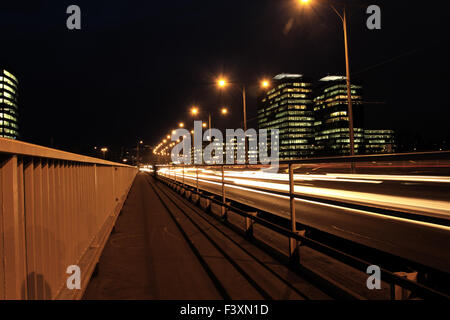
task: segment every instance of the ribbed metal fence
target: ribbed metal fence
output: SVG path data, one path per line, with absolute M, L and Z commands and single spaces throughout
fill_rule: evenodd
M 137 172 L 137 168 L 12 140 L 0 138 L 0 299 L 76 299 L 81 297 L 98 260 L 110 232 L 120 211 Z M 81 289 L 69 289 L 66 284 L 68 277 L 67 268 L 74 265 L 80 267 L 81 275 Z

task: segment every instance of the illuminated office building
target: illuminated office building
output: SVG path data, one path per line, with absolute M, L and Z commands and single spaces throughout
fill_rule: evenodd
M 0 67 L 0 137 L 4 137 L 13 139 L 17 139 L 19 137 L 18 126 L 18 107 L 17 103 L 18 91 L 18 81 L 16 77 L 12 74 L 6 70 Z
M 395 152 L 395 139 L 393 130 L 378 130 L 364 129 L 364 143 L 365 153 L 371 154 L 378 153 L 390 153 Z
M 328 76 L 321 79 L 317 86 L 314 101 L 314 114 L 316 119 L 314 123 L 315 133 L 315 147 L 316 155 L 321 156 L 346 155 L 350 155 L 349 119 L 348 114 L 348 104 L 346 78 L 342 76 Z M 351 88 L 351 94 L 353 115 L 354 135 L 354 146 L 355 154 L 360 154 L 364 152 L 363 106 L 362 97 L 362 86 L 352 83 Z
M 279 129 L 279 154 L 280 160 L 287 160 L 307 157 L 314 154 L 314 121 L 312 81 L 299 74 L 279 74 L 273 78 L 273 85 L 261 99 L 258 109 L 258 125 L 259 129 L 268 129 L 268 136 L 270 139 L 270 133 L 269 129 Z

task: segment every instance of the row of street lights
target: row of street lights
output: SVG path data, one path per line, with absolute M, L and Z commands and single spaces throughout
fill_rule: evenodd
M 247 131 L 247 125 L 246 102 L 246 88 L 245 84 L 238 83 L 234 82 L 230 82 L 224 77 L 219 77 L 217 80 L 217 87 L 222 90 L 229 86 L 233 85 L 237 86 L 240 90 L 242 94 L 243 108 L 243 119 L 244 131 Z M 175 144 L 170 142 L 171 136 L 167 134 L 167 140 L 165 137 L 159 145 L 155 147 L 154 152 L 155 155 L 163 155 L 167 153 L 164 151 Z M 197 106 L 192 106 L 190 109 L 190 114 L 195 117 L 201 115 L 201 109 Z M 265 79 L 261 81 L 261 88 L 266 89 L 270 88 L 270 81 Z M 212 119 L 211 115 L 212 113 L 210 109 L 208 109 L 208 128 L 211 129 L 212 127 Z M 229 108 L 223 107 L 219 110 L 221 115 L 226 116 L 229 112 Z M 184 128 L 185 126 L 184 122 L 180 122 L 178 125 L 179 128 Z M 203 128 L 206 128 L 206 123 L 202 123 Z M 247 149 L 247 140 L 245 146 L 245 154 Z M 164 145 L 169 142 L 168 146 L 164 147 Z M 162 148 L 161 152 L 158 150 Z M 171 132 L 174 133 L 175 129 Z
M 345 54 L 346 72 L 347 98 L 348 104 L 349 131 L 350 149 L 350 155 L 354 156 L 354 139 L 353 114 L 351 92 L 350 70 L 349 63 L 348 37 L 347 32 L 347 25 L 346 10 L 345 5 L 341 14 L 334 5 L 330 4 L 331 7 L 341 20 L 342 22 L 344 37 Z M 234 83 L 240 90 L 242 94 L 243 112 L 243 119 L 244 131 L 247 131 L 246 98 L 246 88 L 245 84 L 228 82 L 223 76 L 217 80 L 217 85 L 221 90 Z M 310 4 L 313 0 L 296 0 L 300 5 L 305 6 Z M 263 80 L 261 83 L 261 88 L 269 88 L 271 83 L 267 80 Z M 191 114 L 195 116 L 199 114 L 199 107 L 191 107 Z M 211 112 L 208 112 L 209 127 L 211 130 Z M 225 108 L 222 108 L 221 113 L 226 115 L 229 111 Z M 245 142 L 245 153 L 247 157 L 247 139 Z M 180 127 L 184 127 L 184 123 L 180 123 Z M 155 149 L 157 151 L 161 144 Z M 205 127 L 204 122 L 202 127 Z M 170 136 L 168 136 L 170 142 Z

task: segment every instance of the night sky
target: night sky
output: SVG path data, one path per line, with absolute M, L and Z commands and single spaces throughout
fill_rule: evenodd
M 325 1 L 315 0 L 312 9 L 299 9 L 294 0 L 188 0 L 154 1 L 110 0 L 33 1 L 16 0 L 8 4 L 0 3 L 0 24 L 1 32 L 0 65 L 10 69 L 19 79 L 20 90 L 19 105 L 21 115 L 20 130 L 24 141 L 87 154 L 95 145 L 108 146 L 114 149 L 135 145 L 140 138 L 149 144 L 155 144 L 181 121 L 190 122 L 188 108 L 193 104 L 216 111 L 221 106 L 230 107 L 231 115 L 225 119 L 214 116 L 213 127 L 240 127 L 242 105 L 239 89 L 229 88 L 222 94 L 215 86 L 214 81 L 220 73 L 237 82 L 245 82 L 248 87 L 248 118 L 255 118 L 260 79 L 283 72 L 298 73 L 317 78 L 330 74 L 345 74 L 343 35 L 340 20 Z M 418 143 L 419 149 L 434 149 L 432 142 L 450 141 L 449 117 L 449 64 L 448 33 L 449 13 L 440 1 L 355 1 L 348 1 L 351 72 L 355 79 L 363 82 L 367 104 L 365 118 L 367 128 L 394 128 L 399 136 L 399 143 L 406 149 Z M 80 5 L 82 13 L 82 30 L 72 32 L 66 28 L 66 8 L 72 4 Z M 371 31 L 366 28 L 366 9 L 369 4 L 378 4 L 382 10 L 382 29 Z M 256 122 L 251 120 L 249 127 L 256 127 Z

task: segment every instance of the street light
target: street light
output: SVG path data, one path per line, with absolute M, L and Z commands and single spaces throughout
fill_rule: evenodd
M 344 36 L 345 53 L 346 71 L 347 96 L 348 106 L 349 129 L 350 147 L 350 154 L 352 157 L 355 153 L 354 146 L 354 138 L 353 115 L 351 93 L 350 71 L 349 62 L 348 38 L 347 31 L 346 8 L 344 5 L 342 15 L 331 3 L 330 5 L 331 7 L 341 20 L 342 21 Z M 310 2 L 310 0 L 300 0 L 301 4 L 306 4 Z
M 245 84 L 237 84 L 242 94 L 243 108 L 243 118 L 244 132 L 248 131 L 247 130 L 247 125 L 246 104 L 246 88 Z M 220 78 L 217 82 L 218 88 L 221 89 L 225 88 L 229 83 L 224 79 L 226 78 Z M 247 151 L 248 150 L 247 145 L 247 139 L 245 136 L 245 146 L 244 148 L 246 163 L 248 162 Z M 265 80 L 261 81 L 261 86 L 265 88 L 269 87 L 270 85 L 269 81 Z
M 136 155 L 136 162 L 139 166 L 139 157 L 140 159 L 139 150 L 139 145 L 144 143 L 143 142 L 142 140 L 139 140 L 137 144 Z
M 180 128 L 183 128 L 184 127 L 184 123 L 182 122 L 180 122 L 179 125 Z
M 198 107 L 192 107 L 191 110 L 191 114 L 195 116 L 196 115 L 198 115 L 199 111 Z
M 227 85 L 227 81 L 223 78 L 219 78 L 219 80 L 217 82 L 218 86 L 222 88 L 226 86 Z
M 264 88 L 268 88 L 270 86 L 270 82 L 267 80 L 262 80 L 261 83 L 261 87 Z
M 103 154 L 103 159 L 106 159 L 106 153 L 108 150 L 108 148 L 104 147 L 100 149 L 102 150 L 101 151 Z
M 198 107 L 195 107 L 191 108 L 191 114 L 194 116 L 198 115 L 200 113 L 200 109 Z M 227 115 L 228 113 L 228 109 L 224 107 L 220 109 L 220 111 L 222 115 Z M 208 119 L 209 129 L 211 129 L 211 121 L 212 123 L 211 117 L 211 113 L 212 112 L 208 111 Z M 202 125 L 203 128 L 206 128 L 207 124 L 203 122 Z

